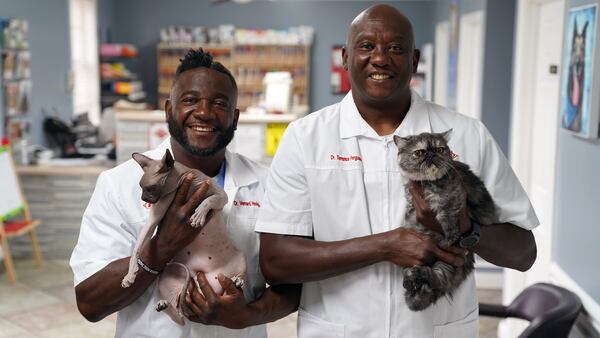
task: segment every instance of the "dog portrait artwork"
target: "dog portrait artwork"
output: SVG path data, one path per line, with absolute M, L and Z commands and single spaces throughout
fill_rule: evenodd
M 575 27 L 573 31 L 571 49 L 571 58 L 568 71 L 567 88 L 567 113 L 563 122 L 563 127 L 577 132 L 581 131 L 582 123 L 582 99 L 584 91 L 585 68 L 586 34 L 589 22 L 585 22 L 581 30 L 578 30 L 577 21 L 574 22 Z
M 563 66 L 561 79 L 560 104 L 560 125 L 563 129 L 576 135 L 591 138 L 597 138 L 599 113 L 597 108 L 598 102 L 592 94 L 592 86 L 597 80 L 593 80 L 595 71 L 593 65 L 593 59 L 596 30 L 596 19 L 597 5 L 571 8 L 567 20 L 563 56 Z

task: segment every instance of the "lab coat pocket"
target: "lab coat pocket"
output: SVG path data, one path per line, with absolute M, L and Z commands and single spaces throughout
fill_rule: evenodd
M 345 328 L 343 324 L 331 323 L 315 316 L 300 308 L 298 311 L 298 338 L 309 337 L 320 337 L 341 338 L 345 337 Z
M 478 308 L 476 308 L 463 318 L 456 321 L 452 322 L 442 325 L 436 325 L 434 328 L 434 338 L 453 338 L 457 337 L 470 338 L 474 338 L 478 337 L 479 331 L 478 312 Z

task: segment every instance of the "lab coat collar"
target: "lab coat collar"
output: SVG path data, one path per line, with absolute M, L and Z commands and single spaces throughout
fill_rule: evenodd
M 258 181 L 258 178 L 254 175 L 254 171 L 241 159 L 239 155 L 232 153 L 228 150 L 226 150 L 225 155 L 226 164 L 225 177 L 225 188 L 247 186 Z M 171 146 L 170 137 L 168 137 L 156 148 L 146 153 L 150 157 L 153 159 L 160 159 L 164 155 L 165 149 L 169 149 L 172 153 Z
M 225 154 L 226 164 L 225 188 L 247 186 L 259 181 L 257 177 L 254 170 L 246 164 L 239 155 L 226 150 Z
M 411 105 L 403 121 L 394 133 L 394 135 L 403 136 L 415 135 L 424 132 L 431 132 L 431 128 L 429 112 L 428 108 L 425 102 L 417 92 L 411 90 Z M 340 125 L 340 138 L 346 138 L 355 137 L 361 135 L 365 135 L 378 136 L 375 132 L 361 116 L 354 102 L 351 91 L 341 100 Z

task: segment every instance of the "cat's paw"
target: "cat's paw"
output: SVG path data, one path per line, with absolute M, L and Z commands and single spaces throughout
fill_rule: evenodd
M 242 275 L 237 275 L 230 278 L 236 287 L 237 288 L 241 290 L 243 287 L 245 283 L 244 276 Z
M 194 213 L 190 218 L 191 222 L 191 227 L 196 228 L 204 226 L 205 222 L 206 222 L 206 218 L 211 209 L 205 205 L 200 204 L 196 209 Z
M 169 304 L 167 300 L 160 300 L 156 303 L 155 308 L 155 310 L 158 312 L 160 312 L 168 308 L 169 306 Z
M 405 300 L 410 310 L 415 311 L 421 311 L 425 309 L 435 302 L 436 298 L 434 290 L 430 286 L 429 284 L 421 284 L 417 292 L 405 293 Z
M 135 281 L 136 275 L 136 271 L 135 271 L 128 273 L 123 279 L 121 283 L 122 288 L 127 288 L 132 285 Z

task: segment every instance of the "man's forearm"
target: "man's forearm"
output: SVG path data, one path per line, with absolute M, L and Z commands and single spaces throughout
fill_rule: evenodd
M 254 316 L 247 321 L 248 326 L 258 325 L 272 322 L 282 318 L 294 312 L 298 309 L 301 290 L 301 284 L 283 284 L 285 285 L 272 286 L 266 289 L 262 296 L 257 300 L 249 305 L 253 310 Z
M 260 256 L 261 268 L 268 282 L 272 285 L 300 283 L 324 279 L 354 270 L 383 260 L 384 255 L 378 248 L 377 242 L 382 240 L 380 235 L 374 235 L 346 240 L 331 242 L 323 242 L 301 237 L 262 233 L 261 238 L 261 247 Z
M 136 276 L 135 282 L 127 288 L 123 288 L 121 283 L 129 268 L 130 257 L 126 257 L 112 262 L 104 268 L 76 286 L 75 290 L 77 303 L 79 310 L 85 318 L 92 322 L 96 322 L 113 313 L 122 309 L 130 304 L 143 294 L 150 284 L 158 277 L 140 268 Z M 163 255 L 158 249 L 154 237 L 142 250 L 140 257 L 144 263 L 157 270 L 162 270 L 171 257 Z
M 523 229 L 510 223 L 502 223 L 482 226 L 480 241 L 474 248 L 474 252 L 487 261 L 496 265 L 521 271 L 525 271 L 529 269 L 535 261 L 537 253 L 535 239 L 531 231 Z
M 113 313 L 122 309 L 130 304 L 143 294 L 150 284 L 155 280 L 155 276 L 141 269 L 139 270 L 134 283 L 126 289 L 121 286 L 122 278 L 127 274 L 130 258 L 126 257 L 112 262 L 104 268 L 75 287 L 77 303 L 79 310 L 86 319 L 92 322 L 98 321 Z

